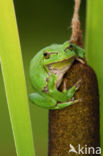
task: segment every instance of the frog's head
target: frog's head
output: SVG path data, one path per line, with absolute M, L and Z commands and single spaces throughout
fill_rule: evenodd
M 63 76 L 66 72 L 71 66 L 76 58 L 84 58 L 85 56 L 84 50 L 81 48 L 73 44 L 69 44 L 71 43 L 67 41 L 68 42 L 64 42 L 66 43 L 60 45 L 56 44 L 43 49 L 42 52 L 43 61 L 43 65 L 47 71 L 54 73 L 57 77 L 56 85 L 58 89 L 59 85 L 60 86 Z
M 63 44 L 58 44 L 52 45 L 43 49 L 43 62 L 44 66 L 47 66 L 53 64 L 53 65 L 61 62 L 72 62 L 72 60 L 74 60 L 76 58 L 84 58 L 85 56 L 85 54 L 84 49 L 81 48 L 73 44 L 72 44 L 68 41 Z

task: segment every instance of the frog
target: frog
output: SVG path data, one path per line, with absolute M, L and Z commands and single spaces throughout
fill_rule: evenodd
M 67 89 L 66 86 L 66 81 L 64 81 L 63 85 L 63 89 L 61 92 L 59 89 L 60 86 L 63 81 L 64 76 L 69 69 L 70 69 L 74 62 L 76 60 L 82 63 L 84 63 L 85 55 L 85 50 L 82 48 L 74 44 L 69 41 L 66 41 L 62 44 L 53 44 L 42 49 L 34 55 L 30 63 L 30 77 L 32 85 L 34 89 L 34 93 L 30 93 L 29 96 L 29 97 L 32 102 L 33 103 L 38 106 L 44 108 L 51 110 L 56 110 L 63 109 L 67 107 L 80 101 L 82 99 L 75 99 L 74 96 L 75 94 L 78 90 L 80 86 L 81 80 L 78 80 L 71 88 Z

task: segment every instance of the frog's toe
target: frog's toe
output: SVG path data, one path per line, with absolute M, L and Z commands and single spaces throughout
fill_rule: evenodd
M 76 88 L 77 91 L 80 87 L 80 83 L 82 82 L 82 79 L 79 79 L 74 85 Z

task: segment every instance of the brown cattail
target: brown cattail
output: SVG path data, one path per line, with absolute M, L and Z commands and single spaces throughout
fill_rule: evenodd
M 49 156 L 75 156 L 75 153 L 68 153 L 71 143 L 78 151 L 78 145 L 79 143 L 81 147 L 85 147 L 86 145 L 89 147 L 95 147 L 93 148 L 100 146 L 99 137 L 99 103 L 98 88 L 96 76 L 93 70 L 88 66 L 87 65 L 76 62 L 75 62 L 71 68 L 67 73 L 64 78 L 68 79 L 67 80 L 67 85 L 66 83 L 67 89 L 68 89 L 79 80 L 81 79 L 82 80 L 78 91 L 75 95 L 75 99 L 82 99 L 82 102 L 78 103 L 76 103 L 64 109 L 60 110 L 50 110 L 49 115 Z M 90 155 L 88 152 L 87 156 L 92 156 L 93 154 L 92 149 Z M 60 90 L 62 90 L 62 86 L 61 84 Z M 78 155 L 82 155 L 84 154 L 80 154 Z M 85 152 L 84 149 L 83 152 Z
M 100 141 L 99 130 L 100 126 L 99 119 L 99 105 L 98 86 L 97 79 L 95 73 L 92 68 L 85 64 L 75 61 L 71 68 L 65 75 L 63 81 L 66 79 L 66 88 L 68 89 L 74 85 L 78 80 L 82 80 L 81 81 L 80 87 L 78 91 L 75 95 L 75 99 L 81 99 L 81 102 L 77 103 L 66 108 L 61 110 L 50 110 L 49 113 L 49 149 L 48 156 L 64 156 L 87 155 L 85 156 L 99 155 L 100 151 L 96 151 L 96 147 L 100 147 Z M 73 14 L 72 25 L 72 33 L 71 37 L 70 42 L 82 47 L 82 32 L 80 26 L 79 15 L 78 15 L 80 4 L 80 0 L 75 0 L 74 15 Z M 70 148 L 71 144 L 74 147 L 77 152 L 77 154 L 76 154 L 72 152 L 69 153 Z M 82 147 L 84 147 L 83 152 L 84 153 L 78 153 L 78 144 Z M 59 89 L 62 90 L 63 86 L 63 84 L 62 83 Z M 93 149 L 89 150 L 88 151 L 88 147 L 93 147 Z

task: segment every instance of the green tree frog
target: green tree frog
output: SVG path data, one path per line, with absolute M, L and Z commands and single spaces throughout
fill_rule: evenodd
M 62 44 L 54 44 L 40 50 L 34 57 L 31 61 L 30 64 L 30 78 L 33 86 L 35 90 L 35 92 L 30 94 L 30 98 L 33 103 L 39 106 L 44 108 L 56 110 L 57 109 L 61 109 L 71 105 L 78 101 L 80 99 L 76 100 L 73 100 L 73 97 L 76 91 L 78 90 L 79 82 L 78 82 L 68 90 L 66 90 L 65 84 L 64 82 L 64 87 L 63 91 L 59 91 L 58 89 L 63 79 L 64 74 L 67 72 L 75 60 L 78 59 L 79 61 L 85 58 L 85 53 L 84 49 L 81 48 L 73 44 L 72 44 L 68 41 L 67 41 Z

